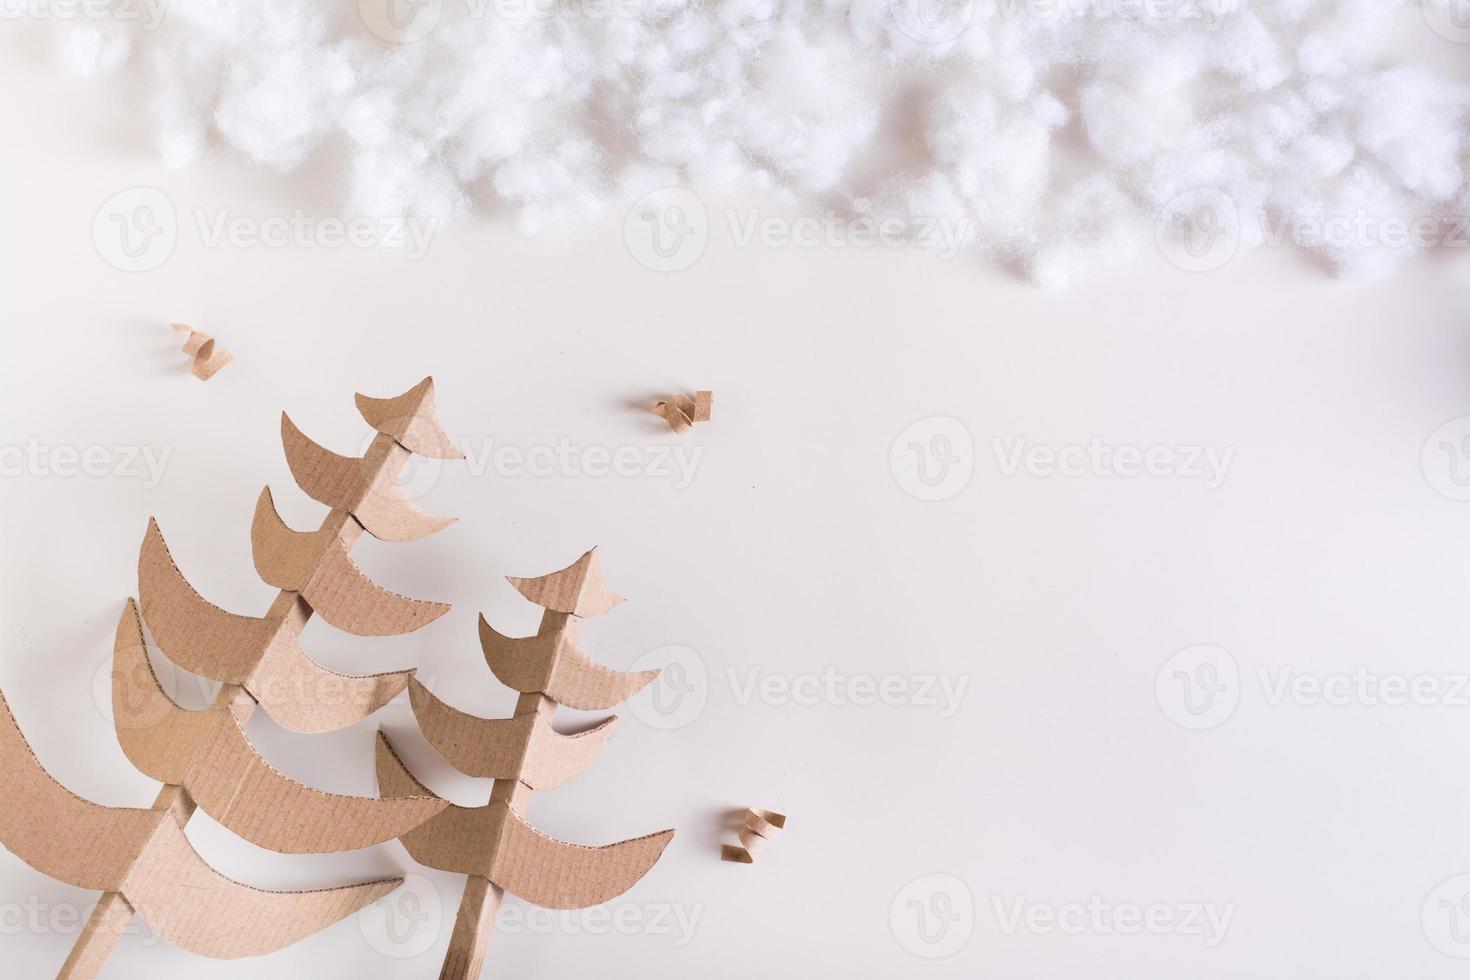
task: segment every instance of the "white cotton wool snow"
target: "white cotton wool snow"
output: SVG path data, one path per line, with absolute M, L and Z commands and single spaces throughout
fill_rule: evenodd
M 57 25 L 59 60 L 77 76 L 100 76 L 138 59 L 127 80 L 150 79 L 158 152 L 168 166 L 185 166 L 213 151 L 288 172 L 324 152 L 346 160 L 342 208 L 355 214 L 461 220 L 482 204 L 504 205 L 527 235 L 563 234 L 620 212 L 654 187 L 681 184 L 706 195 L 761 193 L 821 213 L 834 206 L 913 230 L 941 220 L 973 252 L 1021 268 L 1045 285 L 1060 286 L 1136 253 L 1143 243 L 1202 231 L 1191 220 L 1228 216 L 1232 248 L 1303 248 L 1342 276 L 1380 276 L 1441 243 L 1427 230 L 1400 243 L 1400 226 L 1446 229 L 1467 217 L 1466 85 L 1393 57 L 1392 39 L 1409 31 L 1432 43 L 1455 44 L 1447 0 L 1166 0 L 1146 4 L 1116 0 L 729 0 L 434 2 L 394 34 L 361 14 L 369 5 L 314 0 L 193 0 L 170 6 L 156 23 L 118 17 Z

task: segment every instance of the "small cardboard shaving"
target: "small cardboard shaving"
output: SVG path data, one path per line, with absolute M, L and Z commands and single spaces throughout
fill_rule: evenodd
M 675 395 L 667 399 L 660 399 L 653 404 L 651 411 L 663 417 L 675 433 L 682 436 L 697 422 L 705 422 L 710 419 L 712 408 L 712 390 L 697 390 L 693 398 L 682 394 Z
M 232 360 L 233 356 L 229 351 L 218 345 L 214 338 L 183 323 L 172 323 L 171 328 L 177 332 L 187 332 L 187 336 L 181 348 L 183 352 L 192 356 L 191 373 L 201 381 L 207 381 Z
M 726 845 L 723 849 L 724 860 L 748 864 L 754 863 L 755 856 L 776 833 L 785 827 L 787 819 L 785 815 L 772 811 L 752 809 L 746 809 L 743 825 L 739 832 L 740 847 Z

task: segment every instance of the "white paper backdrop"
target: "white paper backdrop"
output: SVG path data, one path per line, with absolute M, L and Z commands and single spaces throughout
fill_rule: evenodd
M 982 268 L 897 249 L 739 246 L 716 208 L 703 256 L 686 271 L 658 275 L 631 256 L 621 219 L 565 248 L 527 244 L 498 223 L 435 232 L 422 258 L 366 248 L 207 244 L 204 224 L 325 215 L 335 188 L 217 163 L 176 174 L 156 168 L 136 107 L 113 92 L 55 79 L 41 50 L 6 44 L 4 125 L 0 454 L 0 683 L 40 758 L 71 789 L 102 804 L 147 806 L 157 789 L 122 757 L 104 710 L 110 642 L 148 516 L 157 515 L 186 574 L 211 601 L 257 615 L 270 601 L 249 563 L 248 523 L 255 496 L 269 482 L 287 521 L 310 527 L 321 511 L 292 486 L 277 443 L 278 411 L 340 453 L 364 442 L 351 393 L 392 394 L 432 372 L 445 426 L 469 444 L 474 463 L 417 472 L 426 508 L 462 518 L 446 532 L 409 546 L 363 541 L 355 555 L 387 587 L 457 604 L 448 616 L 409 638 L 364 640 L 312 625 L 306 645 L 329 666 L 362 674 L 412 664 L 447 700 L 488 715 L 511 706 L 475 646 L 477 611 L 506 631 L 531 630 L 537 614 L 502 579 L 549 571 L 599 543 L 609 584 L 631 601 L 587 627 L 587 649 L 610 665 L 678 658 L 680 687 L 635 701 L 601 759 L 572 785 L 538 797 L 531 815 L 550 834 L 595 844 L 675 825 L 680 833 L 657 868 L 603 917 L 511 914 L 492 944 L 490 976 L 1178 978 L 1460 976 L 1470 944 L 1470 792 L 1462 770 L 1470 735 L 1466 603 L 1470 582 L 1470 362 L 1464 254 L 1451 253 L 1377 286 L 1335 284 L 1289 251 L 1267 250 L 1191 276 L 1152 252 L 1107 282 L 1055 296 Z M 434 976 L 460 881 L 416 866 L 397 843 L 345 855 L 288 858 L 247 845 L 201 815 L 188 828 L 199 851 L 223 872 L 261 887 L 313 887 L 408 871 L 411 895 L 263 960 L 216 963 L 131 935 L 110 960 L 108 977 Z M 373 793 L 372 733 L 387 726 L 427 783 L 461 803 L 482 803 L 487 789 L 432 757 L 402 704 L 337 735 L 291 736 L 258 717 L 249 734 L 273 765 L 326 790 Z M 0 854 L 0 954 L 11 976 L 49 975 L 63 961 L 90 895 L 43 876 Z M 117 213 L 151 231 L 148 213 L 98 209 L 121 190 L 154 187 L 175 217 L 172 253 L 148 272 L 119 272 Z M 719 862 L 721 813 L 747 804 L 789 812 L 792 827 L 753 868 Z M 632 406 L 652 394 L 699 385 L 716 390 L 715 419 L 680 441 Z M 189 378 L 166 323 L 193 322 L 233 349 L 237 361 L 207 385 Z M 626 475 L 600 475 L 596 447 L 624 453 Z

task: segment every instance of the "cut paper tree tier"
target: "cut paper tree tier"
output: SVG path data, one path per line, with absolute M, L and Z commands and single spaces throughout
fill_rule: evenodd
M 278 518 L 268 488 L 258 501 L 252 529 L 253 559 L 262 579 L 281 590 L 264 617 L 228 613 L 197 594 L 174 562 L 157 523 L 150 520 L 139 557 L 139 602 L 127 601 L 115 634 L 112 710 L 119 743 L 137 769 L 165 784 L 150 811 L 99 807 L 73 796 L 44 774 L 6 708 L 0 720 L 7 772 L 20 773 L 28 788 L 22 798 L 0 799 L 0 842 L 36 868 L 70 883 L 106 891 L 59 974 L 66 978 L 95 977 L 135 912 L 176 945 L 204 955 L 223 957 L 265 954 L 324 928 L 397 886 L 394 880 L 320 892 L 277 894 L 252 890 L 213 873 L 189 847 L 181 829 L 198 807 L 232 832 L 259 846 L 286 853 L 326 853 L 361 848 L 398 837 L 444 810 L 446 802 L 426 793 L 389 800 L 321 792 L 272 769 L 249 742 L 244 727 L 258 705 L 281 726 L 299 733 L 330 732 L 360 721 L 406 688 L 413 671 L 351 677 L 327 670 L 304 653 L 299 636 L 313 614 L 356 636 L 406 634 L 438 618 L 449 606 L 399 596 L 369 580 L 347 554 L 363 531 L 389 541 L 413 541 L 453 522 L 423 513 L 399 491 L 395 481 L 412 453 L 455 459 L 461 455 L 437 424 L 431 378 L 393 399 L 357 397 L 358 409 L 376 433 L 363 458 L 339 457 L 306 438 L 283 414 L 280 428 L 290 469 L 301 489 L 331 509 L 316 532 L 294 532 Z M 202 710 L 185 710 L 164 693 L 148 657 L 144 626 L 170 662 L 223 685 L 212 706 Z
M 658 671 L 625 673 L 596 664 L 583 654 L 577 644 L 581 618 L 604 613 L 622 600 L 604 587 L 594 548 L 566 569 L 536 579 L 509 579 L 526 598 L 545 609 L 537 635 L 514 639 L 495 632 L 481 616 L 480 635 L 484 656 L 497 678 L 520 693 L 512 718 L 490 719 L 468 714 L 440 700 L 415 678 L 409 685 L 411 705 L 424 736 L 456 768 L 469 775 L 494 780 L 488 804 L 480 807 L 450 806 L 400 838 L 415 860 L 427 866 L 468 876 L 440 980 L 479 978 L 499 904 L 506 890 L 537 905 L 557 909 L 579 909 L 607 902 L 633 886 L 657 861 L 675 832 L 669 830 L 601 847 L 571 844 L 545 836 L 523 818 L 533 791 L 557 787 L 587 768 L 610 737 L 616 716 L 576 736 L 558 733 L 551 725 L 558 703 L 586 710 L 604 710 L 633 695 L 657 677 Z M 398 757 L 387 737 L 380 732 L 377 757 L 380 792 L 385 799 L 410 799 L 430 795 Z

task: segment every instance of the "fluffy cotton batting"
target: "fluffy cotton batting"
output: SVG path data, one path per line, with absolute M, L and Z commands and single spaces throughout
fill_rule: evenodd
M 77 75 L 106 76 L 133 58 L 145 61 L 161 159 L 180 168 L 213 151 L 242 154 L 259 165 L 289 171 L 327 149 L 344 161 L 345 213 L 378 217 L 466 218 L 476 207 L 507 206 L 527 235 L 584 228 L 653 189 L 678 184 L 703 195 L 764 193 L 786 205 L 889 221 L 889 227 L 962 229 L 964 248 L 1058 286 L 1124 259 L 1154 239 L 1191 261 L 1193 242 L 1226 229 L 1232 251 L 1283 243 L 1312 252 L 1345 277 L 1381 277 L 1428 249 L 1456 243 L 1470 210 L 1465 177 L 1467 85 L 1391 56 L 1410 31 L 1426 44 L 1470 45 L 1447 0 L 783 0 L 362 0 L 358 3 L 204 0 L 160 6 L 129 0 L 104 17 L 58 24 L 59 59 Z

